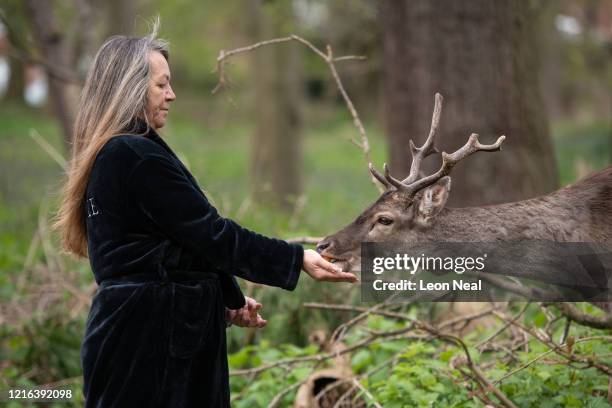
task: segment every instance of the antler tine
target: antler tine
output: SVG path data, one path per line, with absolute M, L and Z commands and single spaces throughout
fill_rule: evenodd
M 371 162 L 368 165 L 369 170 L 372 175 L 373 176 L 384 186 L 388 189 L 391 186 L 387 180 L 376 170 Z
M 388 183 L 389 183 L 395 187 L 399 190 L 405 190 L 407 186 L 403 184 L 400 180 L 396 179 L 390 175 L 390 171 L 388 166 L 385 162 L 384 167 L 384 176 Z
M 404 185 L 406 190 L 412 197 L 420 190 L 433 184 L 441 178 L 449 174 L 452 168 L 460 161 L 472 154 L 478 151 L 496 151 L 501 150 L 501 145 L 505 139 L 504 135 L 500 136 L 494 144 L 484 145 L 479 142 L 477 134 L 473 133 L 469 138 L 466 144 L 452 154 L 442 152 L 442 156 L 443 162 L 441 167 L 436 173 L 416 181 L 409 185 Z
M 434 146 L 435 138 L 438 130 L 443 102 L 443 98 L 441 94 L 437 93 L 435 95 L 435 102 L 430 131 L 428 136 L 423 145 L 419 149 L 415 146 L 412 140 L 409 141 L 412 159 L 410 172 L 407 178 L 402 181 L 402 183 L 407 184 L 413 183 L 418 179 L 421 165 L 423 159 L 433 153 L 438 152 Z

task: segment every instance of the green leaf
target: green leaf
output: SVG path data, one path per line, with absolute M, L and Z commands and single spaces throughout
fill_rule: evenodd
M 373 363 L 373 358 L 372 354 L 369 350 L 365 349 L 361 349 L 356 353 L 353 356 L 351 360 L 351 364 L 354 370 L 358 373 L 362 372 Z
M 444 362 L 448 363 L 451 359 L 456 353 L 456 349 L 449 349 L 440 353 L 439 356 L 440 360 Z

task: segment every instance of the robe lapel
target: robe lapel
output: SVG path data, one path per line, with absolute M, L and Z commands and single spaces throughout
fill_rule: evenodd
M 224 301 L 226 306 L 231 309 L 239 309 L 245 305 L 245 299 L 240 287 L 231 271 L 220 271 L 219 275 L 222 291 L 224 295 Z M 174 152 L 158 134 L 151 127 L 145 135 L 146 136 L 164 148 L 173 158 L 193 185 L 196 190 L 200 192 L 205 199 L 207 199 L 204 193 L 193 176 L 180 160 Z
M 173 157 L 175 161 L 180 167 L 195 188 L 203 194 L 202 190 L 193 176 L 170 147 L 167 144 L 157 133 L 154 129 L 150 128 L 146 136 L 161 146 Z

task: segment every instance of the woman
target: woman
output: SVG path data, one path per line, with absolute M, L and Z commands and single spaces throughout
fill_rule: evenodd
M 78 257 L 88 257 L 99 289 L 92 302 L 82 348 L 85 399 L 87 407 L 229 407 L 229 391 L 225 331 L 226 323 L 262 327 L 266 323 L 256 312 L 262 306 L 250 299 L 247 305 L 234 276 L 290 290 L 295 289 L 301 268 L 316 280 L 356 282 L 356 276 L 341 271 L 314 251 L 280 240 L 264 237 L 218 215 L 192 176 L 156 131 L 165 125 L 171 102 L 176 99 L 170 83 L 167 43 L 155 39 L 157 26 L 152 34 L 143 38 L 112 37 L 99 49 L 86 79 L 75 127 L 72 161 L 56 226 L 61 229 L 63 249 Z

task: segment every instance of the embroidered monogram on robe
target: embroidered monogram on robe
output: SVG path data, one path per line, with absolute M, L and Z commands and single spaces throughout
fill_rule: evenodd
M 297 284 L 303 260 L 302 246 L 257 234 L 218 214 L 196 181 L 170 148 L 154 131 L 139 121 L 136 133 L 117 136 L 108 141 L 95 160 L 86 191 L 83 210 L 86 216 L 89 258 L 96 282 L 100 284 L 89 313 L 82 350 L 86 407 L 229 407 L 229 390 L 225 336 L 225 307 L 236 309 L 244 306 L 244 298 L 233 275 L 255 282 L 292 290 Z

